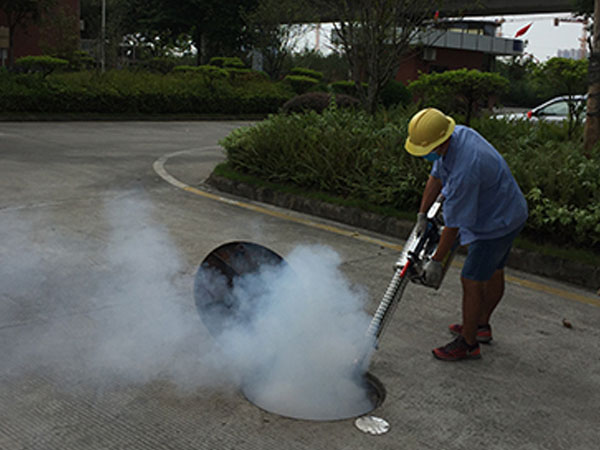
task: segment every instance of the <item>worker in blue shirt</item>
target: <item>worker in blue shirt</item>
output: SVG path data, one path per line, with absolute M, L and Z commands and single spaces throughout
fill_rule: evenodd
M 443 212 L 445 224 L 438 248 L 424 267 L 426 284 L 437 285 L 442 277 L 442 262 L 458 237 L 461 245 L 467 246 L 468 252 L 461 274 L 463 294 L 462 305 L 462 324 L 450 324 L 450 332 L 458 336 L 447 345 L 434 349 L 433 354 L 436 358 L 449 361 L 481 357 L 479 343 L 489 343 L 492 339 L 490 317 L 504 294 L 504 267 L 514 240 L 523 227 L 528 216 L 526 201 L 509 168 L 502 156 L 476 131 L 466 126 L 456 125 L 454 120 L 437 109 L 427 108 L 414 115 L 408 126 L 408 137 L 404 148 L 411 154 L 434 163 L 425 188 L 417 217 L 417 229 L 424 230 L 427 223 L 426 212 L 440 193 L 444 196 Z

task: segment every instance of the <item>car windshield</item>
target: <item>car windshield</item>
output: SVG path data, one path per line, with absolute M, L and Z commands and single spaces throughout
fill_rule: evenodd
M 568 102 L 564 101 L 560 101 L 547 106 L 547 107 L 540 109 L 538 112 L 539 115 L 550 116 L 567 116 L 569 113 L 569 109 Z
M 538 110 L 536 115 L 543 116 L 569 116 L 569 102 L 565 100 L 560 100 Z M 582 110 L 580 109 L 583 107 L 585 111 L 585 103 L 580 100 L 574 100 L 575 113 L 579 114 Z

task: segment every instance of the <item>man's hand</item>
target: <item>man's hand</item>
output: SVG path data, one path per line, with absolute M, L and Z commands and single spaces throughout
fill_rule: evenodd
M 439 285 L 442 278 L 443 270 L 441 262 L 436 261 L 430 258 L 425 264 L 423 268 L 424 280 L 424 284 L 431 287 L 435 287 Z
M 427 226 L 427 217 L 426 213 L 420 211 L 417 215 L 417 221 L 415 227 L 415 229 L 417 237 L 421 236 L 426 230 Z

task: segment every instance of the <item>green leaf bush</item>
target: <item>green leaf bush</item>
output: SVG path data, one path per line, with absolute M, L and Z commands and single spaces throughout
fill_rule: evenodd
M 206 84 L 212 87 L 214 84 L 220 80 L 227 80 L 230 75 L 228 71 L 219 67 L 211 65 L 205 65 L 195 66 L 183 65 L 181 66 L 177 66 L 173 68 L 172 72 L 178 74 L 186 74 L 186 76 L 196 76 L 201 78 L 204 82 Z
M 209 65 L 215 66 L 223 68 L 235 68 L 242 69 L 246 67 L 243 61 L 238 57 L 214 57 L 209 60 Z
M 334 105 L 321 113 L 311 111 L 304 114 L 274 115 L 253 127 L 238 129 L 221 142 L 227 151 L 228 162 L 236 169 L 244 173 L 261 177 L 267 181 L 292 184 L 310 190 L 317 190 L 347 198 L 359 198 L 378 205 L 391 205 L 400 208 L 417 207 L 428 171 L 427 165 L 408 155 L 403 149 L 407 119 L 389 120 L 382 116 L 372 116 L 360 110 L 340 108 Z
M 310 92 L 295 97 L 289 100 L 283 105 L 282 110 L 283 113 L 299 113 L 311 111 L 322 113 L 333 101 L 339 108 L 351 107 L 358 108 L 360 104 L 359 100 L 354 97 L 342 94 L 333 95 L 328 93 L 320 92 Z
M 312 78 L 320 82 L 323 78 L 323 73 L 318 71 L 307 68 L 301 67 L 295 67 L 290 70 L 290 75 L 298 76 L 302 76 Z
M 383 106 L 387 108 L 397 105 L 408 105 L 412 99 L 412 95 L 408 88 L 401 82 L 390 80 L 383 88 L 380 93 L 380 101 Z
M 101 74 L 96 71 L 54 74 L 44 78 L 35 75 L 0 73 L 0 112 L 57 113 L 207 114 L 266 114 L 277 111 L 288 100 L 293 97 L 293 93 L 280 84 L 270 83 L 261 79 L 236 84 L 229 82 L 227 72 L 218 69 L 178 70 L 165 75 L 141 71 L 114 70 Z
M 355 82 L 347 80 L 342 80 L 331 83 L 329 86 L 332 92 L 339 94 L 344 94 L 353 96 L 357 96 L 358 94 Z M 366 89 L 368 87 L 367 83 L 363 83 L 363 87 Z
M 399 211 L 417 211 L 431 165 L 422 160 L 408 155 L 404 148 L 408 121 L 415 111 L 414 107 L 397 107 L 371 116 L 359 110 L 337 108 L 335 104 L 319 113 L 313 111 L 301 114 L 274 115 L 254 126 L 236 130 L 222 141 L 229 165 L 238 172 L 258 177 L 266 181 L 291 185 L 310 191 L 318 191 L 348 199 L 355 199 Z M 584 156 L 581 140 L 569 140 L 564 126 L 549 124 L 534 126 L 526 122 L 512 122 L 476 117 L 471 125 L 483 134 L 504 156 L 528 201 L 530 214 L 524 234 L 537 242 L 590 249 L 600 253 L 600 149 L 596 148 L 589 157 Z
M 16 67 L 27 73 L 40 73 L 44 77 L 45 77 L 56 71 L 67 68 L 69 64 L 67 60 L 50 56 L 27 56 L 16 59 L 15 63 Z
M 306 93 L 310 89 L 315 87 L 319 84 L 318 80 L 311 77 L 298 75 L 287 75 L 283 81 L 289 85 L 293 90 L 298 95 Z
M 172 58 L 166 57 L 155 57 L 148 60 L 143 63 L 143 67 L 147 70 L 153 72 L 162 74 L 166 74 L 173 70 L 176 65 L 176 60 Z
M 414 97 L 418 97 L 422 106 L 431 106 L 439 108 L 448 113 L 459 114 L 464 117 L 466 124 L 470 123 L 471 118 L 477 116 L 479 111 L 493 105 L 502 94 L 508 90 L 509 84 L 508 80 L 496 73 L 481 72 L 477 70 L 461 69 L 439 73 L 423 74 L 416 80 L 410 83 L 408 87 Z

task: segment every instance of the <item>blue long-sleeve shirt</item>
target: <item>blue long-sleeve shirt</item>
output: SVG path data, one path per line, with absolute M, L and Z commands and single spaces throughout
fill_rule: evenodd
M 431 172 L 432 176 L 442 181 L 442 193 L 445 198 L 443 209 L 445 226 L 459 229 L 461 245 L 466 245 L 476 240 L 497 238 L 508 234 L 523 225 L 528 216 L 527 203 L 508 166 L 503 158 L 490 143 L 474 130 L 468 127 L 457 125 L 452 135 L 446 155 L 434 162 Z

